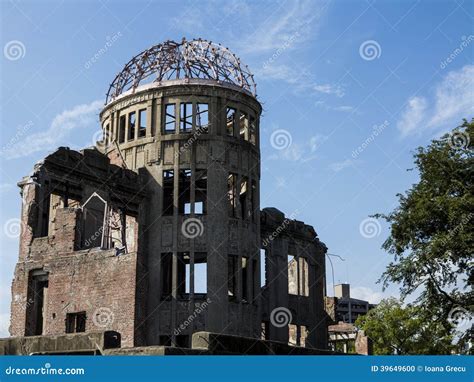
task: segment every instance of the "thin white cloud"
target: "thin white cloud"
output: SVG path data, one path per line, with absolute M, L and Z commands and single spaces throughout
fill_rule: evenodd
M 285 47 L 291 42 L 289 48 L 295 47 L 298 44 L 302 44 L 310 38 L 314 38 L 320 25 L 329 3 L 328 1 L 323 1 L 315 2 L 311 0 L 278 3 L 274 4 L 274 10 L 281 6 L 280 11 L 274 12 L 269 9 L 269 16 L 262 15 L 263 21 L 259 23 L 257 29 L 243 38 L 241 41 L 241 50 L 247 53 L 264 53 L 270 51 L 276 51 Z M 251 15 L 255 18 L 255 14 Z
M 10 337 L 9 336 L 9 330 L 8 332 L 10 321 L 10 314 L 8 313 L 0 313 L 0 338 Z
M 24 157 L 37 152 L 44 151 L 50 151 L 63 144 L 68 135 L 75 129 L 82 129 L 89 128 L 92 134 L 96 132 L 98 128 L 98 119 L 97 114 L 103 106 L 103 100 L 97 100 L 87 104 L 76 105 L 72 109 L 66 110 L 55 116 L 48 130 L 29 135 L 17 143 L 5 150 L 5 158 L 10 159 Z
M 417 131 L 421 131 L 423 127 L 422 123 L 425 118 L 426 108 L 427 110 L 428 103 L 426 99 L 422 97 L 413 97 L 408 100 L 407 105 L 402 113 L 401 118 L 398 122 L 397 125 L 398 130 L 401 132 L 402 136 L 406 136 Z
M 348 167 L 350 167 L 354 165 L 355 163 L 355 161 L 350 159 L 346 159 L 346 160 L 339 162 L 330 163 L 329 168 L 335 172 L 339 172 Z
M 470 118 L 474 112 L 474 65 L 466 65 L 461 70 L 450 72 L 436 89 L 436 100 L 434 114 L 428 125 L 435 127 L 441 127 L 446 124 L 460 121 L 461 117 Z
M 357 287 L 351 287 L 351 297 L 362 300 L 367 301 L 370 303 L 374 304 L 378 304 L 382 299 L 389 297 L 390 296 L 385 295 L 384 293 L 375 291 L 372 289 L 368 287 L 359 286 Z
M 344 96 L 345 94 L 344 90 L 343 89 L 340 85 L 328 84 L 314 84 L 312 87 L 314 91 L 319 92 L 325 94 L 335 95 L 340 98 Z
M 409 99 L 398 123 L 397 127 L 402 136 L 406 136 L 417 133 L 419 134 L 427 130 L 434 130 L 438 132 L 453 128 L 459 124 L 463 118 L 470 118 L 474 113 L 474 65 L 467 65 L 459 70 L 449 72 L 435 87 L 434 95 L 431 98 L 415 96 Z
M 329 111 L 333 111 L 347 113 L 351 113 L 360 114 L 360 112 L 354 107 L 350 105 L 346 105 L 334 106 L 329 105 L 324 101 L 315 101 L 315 106 L 323 109 Z

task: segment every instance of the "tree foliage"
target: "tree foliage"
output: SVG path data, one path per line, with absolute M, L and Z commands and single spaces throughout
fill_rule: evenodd
M 419 147 L 413 156 L 421 179 L 405 193 L 398 195 L 400 205 L 388 215 L 379 214 L 374 216 L 383 218 L 390 224 L 391 230 L 390 235 L 383 245 L 384 249 L 394 256 L 394 260 L 389 264 L 381 279 L 385 287 L 392 283 L 400 284 L 402 299 L 416 291 L 420 293 L 416 302 L 432 314 L 434 320 L 441 320 L 448 329 L 450 314 L 454 309 L 461 309 L 467 313 L 472 310 L 474 300 L 473 287 L 474 278 L 473 261 L 474 235 L 474 195 L 473 191 L 474 169 L 473 147 L 474 139 L 474 119 L 464 123 L 449 134 L 434 140 L 425 148 Z
M 404 308 L 400 301 L 394 298 L 391 298 L 386 300 L 382 300 L 376 307 L 363 316 L 359 316 L 356 322 L 356 326 L 364 330 L 365 334 L 373 341 L 374 350 L 374 354 L 381 355 L 397 354 L 402 355 L 425 354 L 449 354 L 455 348 L 452 344 L 452 337 L 450 328 L 446 328 L 439 322 L 426 317 L 426 310 L 413 305 L 409 305 Z

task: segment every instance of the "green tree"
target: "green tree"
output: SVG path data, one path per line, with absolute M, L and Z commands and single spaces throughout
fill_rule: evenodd
M 463 124 L 441 138 L 433 140 L 427 148 L 419 147 L 413 156 L 421 179 L 404 194 L 399 194 L 399 206 L 388 215 L 379 214 L 374 216 L 384 218 L 391 226 L 390 235 L 383 245 L 384 249 L 394 256 L 394 260 L 387 267 L 380 280 L 386 288 L 390 283 L 400 284 L 402 299 L 416 291 L 420 293 L 415 302 L 429 311 L 433 318 L 449 328 L 453 320 L 452 314 L 455 309 L 459 319 L 459 311 L 469 315 L 472 310 L 474 297 L 473 290 L 474 275 L 473 264 L 474 232 L 474 195 L 473 191 L 474 169 L 473 147 L 474 139 L 474 119 L 469 122 L 465 119 Z
M 359 328 L 364 330 L 365 334 L 373 341 L 374 350 L 374 354 L 381 355 L 397 354 L 402 355 L 425 354 L 449 354 L 453 348 L 451 330 L 450 328 L 446 328 L 439 322 L 426 317 L 426 310 L 413 305 L 409 305 L 404 308 L 400 301 L 394 298 L 391 298 L 386 300 L 382 300 L 378 305 L 363 316 L 359 316 L 355 324 Z

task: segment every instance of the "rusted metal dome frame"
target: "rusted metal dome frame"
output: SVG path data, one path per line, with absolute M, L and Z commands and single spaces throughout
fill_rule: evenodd
M 151 82 L 160 82 L 181 79 L 201 79 L 214 80 L 220 83 L 228 83 L 240 87 L 256 96 L 256 85 L 252 75 L 247 66 L 241 63 L 239 58 L 227 48 L 212 42 L 200 39 L 189 41 L 183 39 L 181 43 L 169 40 L 163 43 L 154 46 L 144 51 L 131 59 L 120 73 L 116 76 L 107 93 L 106 104 L 112 101 L 122 94 L 131 90 L 132 92 L 153 74 L 157 77 Z

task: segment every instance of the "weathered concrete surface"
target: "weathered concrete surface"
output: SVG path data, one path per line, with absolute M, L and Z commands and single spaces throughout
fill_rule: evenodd
M 49 336 L 45 335 L 40 336 L 18 337 L 13 337 L 0 339 L 0 355 L 28 355 L 36 353 L 53 353 L 57 354 L 61 353 L 65 354 L 102 352 L 105 349 L 120 347 L 120 336 L 117 332 L 109 331 L 101 331 L 67 335 L 53 335 Z

